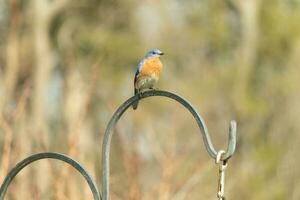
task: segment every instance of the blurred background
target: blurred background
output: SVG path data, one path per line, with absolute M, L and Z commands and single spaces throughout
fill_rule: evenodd
M 46 151 L 62 152 L 82 163 L 95 178 L 100 188 L 101 182 L 101 150 L 103 134 L 110 118 L 119 105 L 133 95 L 133 77 L 138 62 L 150 48 L 159 48 L 166 54 L 162 58 L 164 68 L 158 88 L 178 93 L 190 101 L 198 110 L 206 122 L 216 149 L 227 148 L 229 121 L 234 118 L 238 123 L 238 144 L 235 155 L 230 159 L 226 174 L 225 194 L 228 199 L 283 200 L 300 200 L 299 144 L 300 138 L 300 51 L 300 0 L 162 0 L 76 0 L 0 0 L 0 184 L 14 165 L 31 154 Z M 128 110 L 118 124 L 112 141 L 111 164 L 111 199 L 150 200 L 216 199 L 218 168 L 206 152 L 196 124 L 191 115 L 177 103 L 162 97 L 143 99 L 137 111 Z M 38 162 L 23 170 L 8 189 L 7 199 L 92 199 L 92 195 L 83 178 L 73 169 L 58 161 L 46 160 Z

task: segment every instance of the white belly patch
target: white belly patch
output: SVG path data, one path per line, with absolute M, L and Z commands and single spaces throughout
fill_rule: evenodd
M 153 88 L 154 86 L 158 81 L 158 77 L 154 76 L 145 76 L 143 77 L 138 81 L 136 85 L 137 89 L 141 90 L 150 89 L 148 88 Z

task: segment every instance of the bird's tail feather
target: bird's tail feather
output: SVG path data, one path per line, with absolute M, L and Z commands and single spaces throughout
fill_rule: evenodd
M 139 101 L 138 101 L 134 102 L 134 104 L 132 106 L 133 110 L 136 110 L 138 106 Z M 138 94 L 138 90 L 136 88 L 134 91 L 135 96 L 136 95 Z

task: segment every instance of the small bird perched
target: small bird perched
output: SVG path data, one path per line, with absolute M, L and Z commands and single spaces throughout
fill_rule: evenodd
M 160 56 L 165 54 L 163 52 L 158 49 L 151 49 L 151 50 L 147 52 L 146 56 L 141 60 L 137 66 L 137 68 L 134 79 L 134 91 L 135 95 L 139 94 L 139 92 L 141 92 L 147 89 L 153 89 L 154 85 L 158 82 L 161 71 L 163 66 L 161 61 L 160 60 Z M 138 103 L 138 101 L 132 106 L 134 110 L 137 109 Z

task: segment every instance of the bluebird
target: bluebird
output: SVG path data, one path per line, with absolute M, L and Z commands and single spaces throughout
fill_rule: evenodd
M 151 49 L 139 63 L 137 66 L 137 69 L 134 78 L 134 91 L 135 95 L 136 95 L 145 90 L 149 89 L 153 89 L 154 85 L 158 82 L 161 71 L 163 66 L 161 61 L 160 60 L 160 56 L 165 54 L 163 52 L 158 49 Z M 134 110 L 137 109 L 138 104 L 138 100 L 132 106 Z

